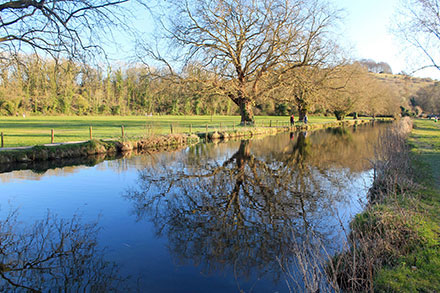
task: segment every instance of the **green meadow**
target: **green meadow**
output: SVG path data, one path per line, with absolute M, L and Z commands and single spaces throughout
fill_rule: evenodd
M 89 130 L 91 126 L 93 139 L 101 139 L 120 138 L 122 134 L 122 126 L 124 126 L 124 135 L 129 138 L 163 134 L 170 134 L 172 129 L 173 133 L 205 132 L 207 126 L 209 131 L 235 127 L 238 129 L 240 121 L 240 116 L 173 116 L 162 116 L 54 116 L 14 117 L 6 116 L 0 117 L 0 130 L 4 135 L 4 147 L 29 146 L 51 143 L 51 129 L 54 129 L 54 142 L 82 141 L 90 139 Z M 289 126 L 289 117 L 283 116 L 255 116 L 256 126 Z M 309 116 L 309 124 L 321 124 L 336 121 L 335 117 Z

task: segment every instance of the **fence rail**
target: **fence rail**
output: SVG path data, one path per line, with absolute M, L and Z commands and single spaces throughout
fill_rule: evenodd
M 283 120 L 268 120 L 266 121 L 258 121 L 253 124 L 244 123 L 243 125 L 238 123 L 224 122 L 196 124 L 191 122 L 187 123 L 171 123 L 147 122 L 142 126 L 128 126 L 123 125 L 111 127 L 107 126 L 101 127 L 94 125 L 79 127 L 74 129 L 61 127 L 44 129 L 39 128 L 34 131 L 28 131 L 24 132 L 15 130 L 1 131 L 1 148 L 8 147 L 37 145 L 40 144 L 56 143 L 97 139 L 125 139 L 145 137 L 150 137 L 155 135 L 178 134 L 189 134 L 206 133 L 218 131 L 236 131 L 249 128 L 264 127 L 289 127 L 291 122 Z M 28 141 L 28 144 L 22 143 Z

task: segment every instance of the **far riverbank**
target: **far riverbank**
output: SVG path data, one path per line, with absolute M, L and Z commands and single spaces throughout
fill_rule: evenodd
M 308 123 L 310 124 L 297 123 L 293 126 L 287 125 L 277 125 L 244 127 L 222 128 L 215 129 L 211 131 L 192 133 L 193 132 L 176 134 L 172 133 L 167 135 L 156 135 L 153 133 L 139 137 L 133 137 L 127 138 L 124 136 L 119 139 L 92 139 L 88 141 L 49 144 L 27 147 L 0 149 L 0 164 L 23 163 L 37 161 L 56 160 L 101 154 L 113 154 L 136 150 L 140 151 L 145 150 L 161 148 L 165 146 L 181 146 L 188 145 L 199 142 L 200 139 L 207 141 L 222 139 L 224 140 L 232 138 L 249 138 L 255 136 L 275 134 L 279 132 L 292 131 L 311 131 L 325 128 L 346 127 L 370 123 L 373 120 L 365 120 L 360 119 L 356 120 L 335 121 L 324 123 Z

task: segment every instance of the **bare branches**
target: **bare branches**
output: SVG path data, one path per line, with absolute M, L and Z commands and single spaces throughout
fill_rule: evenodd
M 399 12 L 400 20 L 394 28 L 395 34 L 406 42 L 412 47 L 420 51 L 425 59 L 420 61 L 426 64 L 413 71 L 415 72 L 429 67 L 433 67 L 440 70 L 440 56 L 438 53 L 438 48 L 440 44 L 440 0 L 401 0 L 401 8 Z
M 62 54 L 71 57 L 80 57 L 84 52 L 93 53 L 102 52 L 99 42 L 104 34 L 109 32 L 111 27 L 117 23 L 121 23 L 122 15 L 118 15 L 119 6 L 129 0 L 113 1 L 109 0 L 89 1 L 91 0 L 57 1 L 53 0 L 49 1 L 18 0 L 16 1 L 4 1 L 0 6 L 0 49 L 8 54 L 15 54 L 19 52 L 26 52 L 30 49 L 35 52 L 44 52 L 55 55 Z
M 117 268 L 115 264 L 103 260 L 103 252 L 97 248 L 96 238 L 98 229 L 96 224 L 84 224 L 77 215 L 70 220 L 60 219 L 49 213 L 46 218 L 29 226 L 25 226 L 17 220 L 17 212 L 11 212 L 5 219 L 0 221 L 0 291 L 8 291 L 25 290 L 31 292 L 40 292 L 52 290 L 59 291 L 69 289 L 75 291 L 88 291 L 99 288 L 104 291 L 122 290 L 125 281 L 118 276 Z

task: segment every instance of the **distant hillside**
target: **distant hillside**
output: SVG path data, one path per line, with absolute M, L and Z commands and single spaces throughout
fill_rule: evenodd
M 383 73 L 381 74 L 374 74 L 378 79 L 388 84 L 392 87 L 399 93 L 399 97 L 401 97 L 403 106 L 408 107 L 410 106 L 410 99 L 415 96 L 418 91 L 423 88 L 433 85 L 439 81 L 428 78 L 423 78 L 413 77 L 405 75 L 395 74 L 389 74 Z

